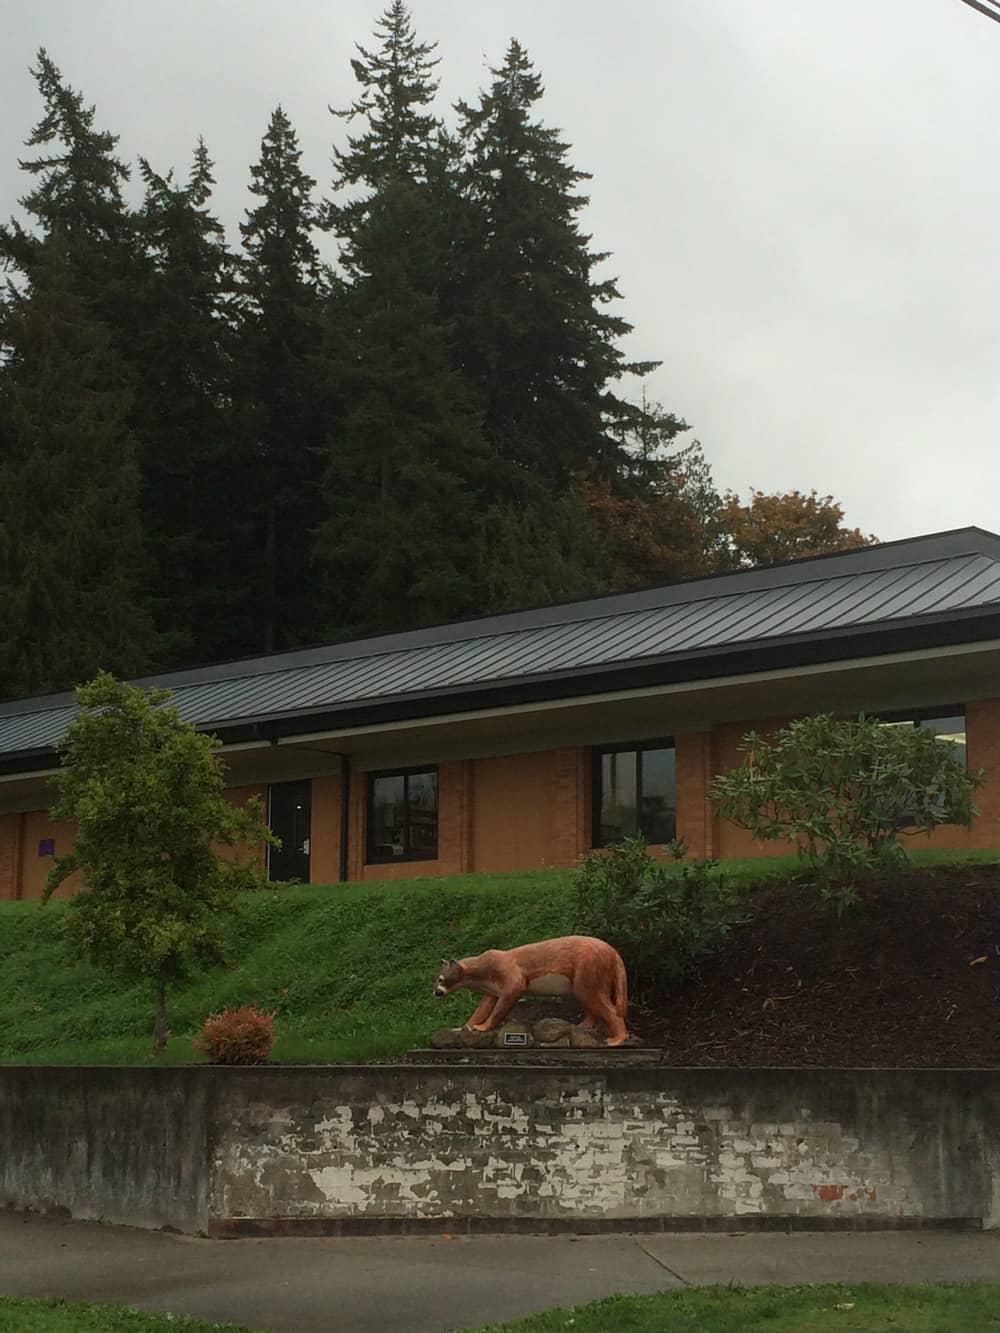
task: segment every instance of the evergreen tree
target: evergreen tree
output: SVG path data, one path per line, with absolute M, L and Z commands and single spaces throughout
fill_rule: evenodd
M 150 562 L 151 607 L 162 633 L 161 661 L 186 664 L 240 654 L 252 648 L 251 614 L 242 565 L 248 539 L 244 518 L 246 476 L 237 453 L 230 395 L 234 346 L 233 309 L 235 258 L 228 252 L 222 226 L 207 208 L 214 182 L 208 151 L 200 140 L 186 184 L 158 174 L 143 158 L 139 167 L 147 189 L 137 224 L 149 263 L 138 302 L 140 314 L 133 358 L 137 383 L 133 419 L 141 444 L 142 516 Z
M 547 504 L 498 504 L 490 508 L 480 520 L 472 550 L 475 573 L 484 609 L 494 613 L 575 600 L 618 590 L 614 580 L 612 545 L 580 493 L 573 490 Z
M 348 137 L 346 151 L 334 146 L 335 190 L 368 190 L 340 204 L 327 204 L 327 220 L 345 243 L 342 257 L 349 272 L 353 263 L 353 237 L 366 217 L 370 196 L 388 182 L 427 180 L 435 153 L 435 139 L 440 128 L 438 120 L 427 111 L 439 87 L 432 73 L 439 61 L 433 54 L 437 45 L 418 41 L 412 29 L 409 11 L 402 0 L 393 0 L 377 22 L 375 35 L 380 44 L 373 52 L 357 44 L 359 57 L 350 62 L 363 92 L 348 110 L 331 112 L 349 122 L 360 116 L 364 124 L 363 133 Z
M 15 220 L 0 226 L 0 261 L 30 277 L 36 262 L 45 262 L 45 240 L 56 236 L 73 276 L 73 286 L 91 312 L 111 332 L 118 352 L 127 354 L 135 327 L 134 292 L 140 281 L 142 255 L 121 189 L 130 177 L 129 167 L 114 153 L 119 137 L 95 128 L 95 107 L 86 105 L 82 94 L 70 87 L 43 48 L 32 73 L 44 104 L 44 113 L 26 143 L 39 151 L 35 158 L 19 160 L 19 166 L 33 179 L 33 186 L 19 201 L 37 227 L 31 232 Z
M 589 176 L 568 163 L 568 145 L 533 116 L 544 90 L 523 47 L 512 41 L 504 63 L 476 107 L 459 102 L 460 132 L 468 153 L 466 188 L 473 213 L 462 243 L 461 284 L 454 294 L 463 367 L 486 403 L 485 432 L 503 468 L 497 480 L 512 496 L 537 494 L 540 486 L 563 493 L 574 475 L 592 471 L 609 478 L 622 463 L 622 450 L 608 426 L 622 411 L 609 386 L 625 372 L 646 373 L 653 365 L 627 365 L 616 343 L 632 326 L 604 308 L 619 295 L 613 280 L 596 280 L 593 270 L 607 256 L 592 252 L 577 219 L 587 200 L 576 189 Z
M 368 630 L 396 628 L 452 618 L 479 609 L 473 562 L 469 559 L 483 479 L 484 445 L 477 405 L 453 367 L 452 334 L 440 315 L 439 287 L 450 256 L 442 202 L 450 190 L 445 158 L 451 151 L 427 109 L 435 94 L 433 46 L 415 38 L 406 6 L 396 0 L 379 20 L 376 51 L 358 47 L 362 59 L 351 62 L 364 91 L 348 115 L 364 118 L 364 130 L 335 155 L 339 173 L 334 188 L 355 190 L 352 201 L 329 211 L 344 244 L 342 260 L 349 279 L 333 308 L 332 359 L 347 406 L 332 445 L 327 481 L 327 518 L 317 542 L 317 560 L 341 591 L 333 596 L 337 629 Z
M 464 384 L 451 368 L 448 340 L 437 318 L 436 299 L 417 288 L 407 263 L 418 251 L 418 238 L 435 230 L 426 220 L 427 198 L 418 185 L 398 180 L 382 186 L 357 237 L 357 264 L 372 262 L 338 304 L 339 339 L 334 359 L 342 392 L 349 404 L 332 447 L 327 477 L 326 519 L 317 542 L 317 560 L 328 573 L 336 619 L 330 629 L 360 631 L 388 630 L 450 619 L 478 609 L 475 571 L 469 558 L 484 457 L 479 415 Z M 405 247 L 395 244 L 402 232 L 408 239 Z
M 252 522 L 253 604 L 259 635 L 258 648 L 268 651 L 295 646 L 316 637 L 319 611 L 310 581 L 310 533 L 318 522 L 329 387 L 320 363 L 324 279 L 313 235 L 317 211 L 311 195 L 316 182 L 303 171 L 297 135 L 280 105 L 272 114 L 249 188 L 258 201 L 241 226 L 245 255 L 242 267 L 241 353 L 236 386 L 237 401 L 242 405 L 249 487 L 248 514 Z
M 0 421 L 4 422 L 0 458 L 0 694 L 13 695 L 63 688 L 104 668 L 131 674 L 145 666 L 154 645 L 151 627 L 137 597 L 141 573 L 141 541 L 137 502 L 138 480 L 135 442 L 127 427 L 128 397 L 122 390 L 108 333 L 89 316 L 84 301 L 75 293 L 68 252 L 56 235 L 34 254 L 31 293 L 17 295 L 6 307 L 2 339 L 10 354 L 0 380 Z

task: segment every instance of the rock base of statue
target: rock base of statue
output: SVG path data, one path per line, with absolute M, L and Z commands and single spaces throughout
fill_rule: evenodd
M 480 1032 L 465 1028 L 440 1028 L 430 1035 L 430 1047 L 435 1050 L 505 1050 L 513 1052 L 530 1048 L 546 1050 L 599 1050 L 634 1049 L 638 1043 L 632 1038 L 625 1048 L 609 1048 L 603 1035 L 561 1018 L 546 1017 L 533 1021 L 508 1021 L 494 1031 Z

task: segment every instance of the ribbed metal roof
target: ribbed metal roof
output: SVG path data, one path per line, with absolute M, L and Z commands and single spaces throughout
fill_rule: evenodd
M 207 729 L 410 697 L 459 695 L 472 687 L 518 683 L 692 655 L 690 679 L 698 679 L 697 655 L 797 638 L 808 639 L 1000 605 L 1000 538 L 973 528 L 953 533 L 762 570 L 460 624 L 164 676 L 183 718 Z M 55 745 L 74 714 L 70 695 L 0 704 L 0 755 L 36 751 Z

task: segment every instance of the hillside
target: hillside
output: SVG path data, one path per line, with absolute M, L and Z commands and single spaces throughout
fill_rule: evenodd
M 675 1065 L 761 1065 L 999 1067 L 1000 1058 L 1000 863 L 994 862 L 915 867 L 864 888 L 861 906 L 838 923 L 813 895 L 794 884 L 765 886 L 750 895 L 747 921 L 698 970 L 684 989 L 638 1018 L 635 1025 L 650 1042 L 663 1046 L 666 1060 Z
M 631 1030 L 675 1065 L 922 1065 L 1000 1067 L 1000 863 L 995 852 L 959 860 L 929 856 L 902 874 L 870 885 L 859 910 L 837 923 L 809 889 L 788 877 L 796 862 L 737 863 L 732 872 L 747 884 L 744 921 L 683 987 L 631 1012 Z M 231 925 L 231 966 L 207 974 L 170 998 L 170 1062 L 195 1060 L 189 1037 L 207 1014 L 227 1004 L 256 1003 L 276 1013 L 275 1061 L 312 1062 L 390 1059 L 425 1044 L 435 1027 L 462 1022 L 474 1004 L 464 993 L 436 1002 L 430 990 L 440 960 L 572 931 L 572 873 L 563 870 L 356 885 L 299 887 L 245 894 Z M 0 1063 L 123 1063 L 149 1060 L 153 998 L 140 987 L 124 987 L 82 963 L 67 965 L 58 930 L 61 905 L 0 904 Z
M 207 1014 L 227 1004 L 255 1003 L 276 1014 L 275 1061 L 352 1061 L 397 1054 L 425 1042 L 430 1031 L 446 1022 L 461 1022 L 471 1005 L 464 999 L 435 1001 L 430 991 L 443 955 L 460 956 L 562 933 L 570 929 L 570 874 L 562 870 L 357 885 L 297 887 L 243 894 L 231 930 L 232 967 L 206 973 L 198 982 L 168 997 L 168 1016 L 173 1034 L 166 1056 L 171 1061 L 195 1060 L 189 1037 Z M 0 1062 L 121 1063 L 148 1059 L 153 1016 L 152 988 L 125 987 L 84 963 L 68 966 L 57 926 L 63 906 L 55 901 L 42 910 L 36 902 L 0 905 Z

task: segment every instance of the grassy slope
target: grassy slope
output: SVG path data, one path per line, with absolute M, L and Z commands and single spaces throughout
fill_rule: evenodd
M 232 924 L 231 967 L 208 973 L 168 998 L 173 1037 L 167 1051 L 168 1062 L 197 1060 L 189 1039 L 206 1015 L 227 1004 L 256 1003 L 276 1013 L 275 1061 L 361 1061 L 396 1054 L 423 1043 L 434 1027 L 461 1021 L 473 1007 L 465 994 L 442 1002 L 431 998 L 431 984 L 442 955 L 461 957 L 492 947 L 506 947 L 572 931 L 572 871 L 553 870 L 346 885 L 299 887 L 244 895 Z M 43 909 L 36 903 L 0 903 L 0 1063 L 132 1063 L 149 1059 L 152 1006 L 151 987 L 125 985 L 82 962 L 68 963 L 57 927 L 63 906 L 56 902 Z M 797 867 L 794 857 L 726 862 L 726 872 L 747 885 Z M 917 860 L 957 859 L 955 854 L 922 853 Z M 997 860 L 996 851 L 975 858 Z
M 167 1059 L 178 1062 L 196 1059 L 189 1037 L 207 1014 L 227 1004 L 255 1003 L 276 1014 L 275 1061 L 351 1061 L 398 1053 L 423 1042 L 433 1028 L 465 1017 L 470 997 L 435 1002 L 430 991 L 441 955 L 462 956 L 568 932 L 571 922 L 569 872 L 546 871 L 504 875 L 474 875 L 361 885 L 296 887 L 243 895 L 231 929 L 231 967 L 210 972 L 167 998 L 172 1033 Z M 68 964 L 57 926 L 62 904 L 16 903 L 0 907 L 0 1062 L 36 1063 L 132 1062 L 148 1058 L 152 1017 L 152 988 L 124 985 L 82 962 Z
M 208 1333 L 212 1330 L 224 1330 L 228 1333 L 247 1333 L 232 1324 L 210 1323 L 170 1314 L 156 1314 L 125 1307 L 72 1302 L 7 1298 L 0 1296 L 0 1333 Z
M 616 1296 L 582 1307 L 554 1309 L 523 1320 L 480 1328 L 479 1333 L 563 1333 L 568 1328 L 577 1333 L 705 1333 L 820 1333 L 824 1330 L 896 1330 L 900 1333 L 978 1333 L 1000 1328 L 1000 1286 L 983 1284 L 963 1286 L 880 1286 L 863 1284 L 848 1286 L 761 1287 L 735 1290 L 721 1287 L 682 1290 L 649 1296 Z

